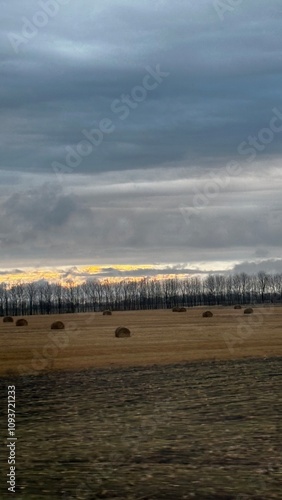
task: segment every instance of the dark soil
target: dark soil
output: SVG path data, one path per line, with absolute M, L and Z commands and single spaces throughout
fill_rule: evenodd
M 143 368 L 91 370 L 82 372 L 52 373 L 43 375 L 0 380 L 2 453 L 1 458 L 1 498 L 14 498 L 18 500 L 85 500 L 102 499 L 139 500 L 184 499 L 209 500 L 282 499 L 282 358 L 231 361 L 191 363 Z M 7 471 L 7 387 L 10 383 L 16 385 L 16 495 L 7 493 L 6 477 Z

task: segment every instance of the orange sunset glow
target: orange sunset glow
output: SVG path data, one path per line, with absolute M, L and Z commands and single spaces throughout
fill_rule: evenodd
M 115 277 L 102 277 L 106 266 L 99 266 L 89 265 L 85 266 L 52 268 L 27 268 L 2 271 L 2 276 L 0 280 L 2 282 L 8 283 L 12 285 L 21 282 L 25 283 L 43 280 L 47 281 L 51 283 L 60 282 L 63 284 L 67 284 L 68 282 L 72 281 L 76 284 L 82 283 L 88 279 L 94 279 L 96 278 L 102 280 L 106 279 L 112 281 L 119 281 L 123 279 L 132 277 L 132 273 L 141 269 L 144 271 L 144 275 L 146 275 L 146 270 L 151 270 L 155 268 L 153 265 L 141 265 L 137 266 L 129 265 L 108 265 L 107 269 L 111 268 L 118 274 L 123 273 Z

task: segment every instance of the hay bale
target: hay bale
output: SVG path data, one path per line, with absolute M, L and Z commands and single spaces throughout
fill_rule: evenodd
M 53 323 L 52 322 L 51 329 L 58 330 L 65 329 L 65 327 L 64 323 L 60 321 L 57 321 Z
M 179 307 L 179 312 L 186 312 L 186 308 L 185 307 L 181 307 L 180 309 Z
M 9 316 L 3 318 L 3 320 L 4 323 L 13 323 L 13 321 L 14 321 L 12 317 L 7 317 Z
M 130 337 L 131 335 L 131 333 L 129 329 L 125 327 L 119 326 L 115 331 L 115 337 L 119 338 Z
M 210 311 L 206 311 L 201 315 L 204 317 L 213 317 L 213 313 Z
M 23 319 L 20 319 L 16 321 L 16 326 L 28 326 L 28 324 L 27 320 Z
M 234 308 L 235 309 L 237 310 L 242 309 L 242 306 L 240 305 L 235 305 Z
M 180 312 L 180 308 L 178 307 L 174 307 L 172 310 L 172 312 Z
M 112 315 L 112 312 L 109 310 L 105 310 L 104 312 L 103 310 L 103 315 L 109 315 L 107 316 Z
M 244 314 L 252 314 L 254 312 L 252 308 L 247 308 L 244 310 Z

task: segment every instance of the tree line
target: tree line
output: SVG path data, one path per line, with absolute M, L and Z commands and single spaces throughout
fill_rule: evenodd
M 262 271 L 253 276 L 243 273 L 226 275 L 212 274 L 204 277 L 194 276 L 181 279 L 176 277 L 160 280 L 155 278 L 127 279 L 118 282 L 106 280 L 90 280 L 80 284 L 70 281 L 65 284 L 59 283 L 50 283 L 45 281 L 25 283 L 19 282 L 13 285 L 6 283 L 0 283 L 0 315 L 27 315 L 96 312 L 109 309 L 113 311 L 132 310 L 166 309 L 178 306 L 187 307 L 221 305 L 225 306 L 272 303 L 282 302 L 282 274 L 268 274 Z

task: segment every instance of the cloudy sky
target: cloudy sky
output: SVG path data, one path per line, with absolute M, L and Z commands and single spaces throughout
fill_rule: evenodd
M 281 30 L 282 8 L 280 0 L 217 1 L 211 0 L 87 0 L 80 2 L 73 0 L 1 0 L 0 40 L 1 44 L 0 88 L 1 102 L 0 267 L 3 273 L 11 269 L 65 267 L 100 266 L 112 275 L 114 266 L 135 266 L 137 275 L 148 265 L 151 273 L 174 269 L 176 273 L 187 271 L 253 270 L 281 271 L 282 175 L 282 34 Z

